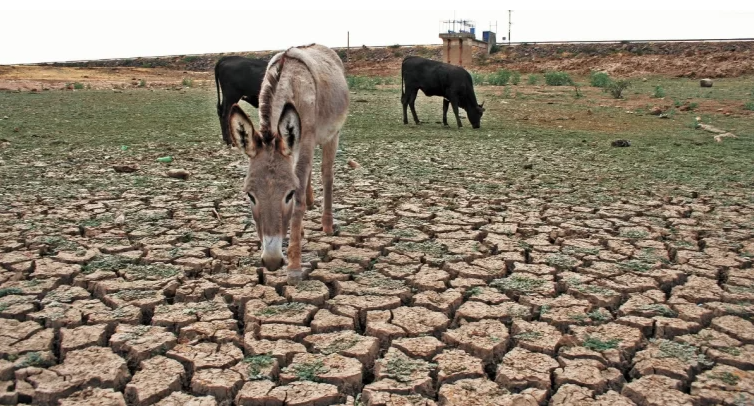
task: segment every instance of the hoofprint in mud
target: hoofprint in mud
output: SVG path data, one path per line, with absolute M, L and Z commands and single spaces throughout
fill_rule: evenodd
M 337 151 L 339 132 L 346 120 L 349 101 L 349 95 L 342 62 L 335 52 L 321 45 L 313 44 L 308 46 L 293 48 L 274 56 L 270 61 L 262 86 L 259 111 L 260 127 L 259 132 L 238 105 L 231 107 L 230 126 L 233 145 L 242 150 L 249 158 L 249 169 L 243 186 L 251 202 L 253 215 L 262 245 L 262 264 L 273 272 L 283 266 L 282 243 L 290 223 L 290 242 L 288 250 L 288 283 L 294 285 L 302 279 L 301 254 L 302 223 L 307 206 L 311 206 L 314 200 L 311 179 L 312 162 L 315 146 L 322 146 L 322 178 L 324 193 L 324 204 L 322 218 L 323 231 L 329 234 L 333 232 L 332 197 L 334 159 Z

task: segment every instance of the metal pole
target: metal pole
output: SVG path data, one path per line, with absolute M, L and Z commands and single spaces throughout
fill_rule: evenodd
M 350 60 L 350 31 L 347 31 L 347 49 L 346 62 L 347 64 Z
M 509 47 L 511 43 L 511 24 L 512 26 L 511 17 L 511 11 L 513 10 L 509 10 L 509 25 L 508 42 Z

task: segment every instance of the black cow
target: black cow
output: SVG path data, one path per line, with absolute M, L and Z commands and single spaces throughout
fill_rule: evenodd
M 473 128 L 479 128 L 482 115 L 485 110 L 482 105 L 477 104 L 471 76 L 466 70 L 460 67 L 424 58 L 414 56 L 410 56 L 403 59 L 401 72 L 402 90 L 401 98 L 403 109 L 403 118 L 404 124 L 408 124 L 407 111 L 407 106 L 410 106 L 415 123 L 420 124 L 414 105 L 419 89 L 427 96 L 443 96 L 443 125 L 448 126 L 447 119 L 448 104 L 452 106 L 457 122 L 458 127 L 462 127 L 458 112 L 459 107 L 465 110 Z
M 223 140 L 230 146 L 231 140 L 228 128 L 229 116 L 232 106 L 242 99 L 258 109 L 259 103 L 258 98 L 262 82 L 265 74 L 268 61 L 237 56 L 225 56 L 218 61 L 215 67 L 215 78 L 218 95 L 217 110 L 221 126 Z M 221 89 L 223 97 L 221 103 L 220 94 Z

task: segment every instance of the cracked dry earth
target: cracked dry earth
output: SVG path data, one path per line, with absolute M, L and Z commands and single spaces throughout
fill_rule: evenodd
M 259 243 L 244 200 L 232 182 L 218 189 L 173 180 L 124 191 L 93 190 L 67 200 L 17 192 L 2 211 L 0 237 L 0 404 L 79 405 L 548 405 L 754 405 L 754 285 L 751 204 L 724 205 L 716 197 L 696 194 L 632 196 L 604 204 L 568 205 L 543 196 L 511 191 L 493 198 L 477 196 L 460 187 L 428 183 L 409 191 L 381 182 L 379 171 L 351 170 L 339 160 L 336 178 L 336 236 L 319 232 L 320 204 L 307 214 L 303 259 L 309 278 L 297 286 L 286 286 L 283 272 L 270 272 L 258 266 Z M 227 169 L 238 178 L 243 169 L 233 164 Z M 121 174 L 102 173 L 105 182 Z

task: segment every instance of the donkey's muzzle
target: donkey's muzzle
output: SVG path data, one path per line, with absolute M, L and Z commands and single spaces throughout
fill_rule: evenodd
M 282 258 L 268 258 L 262 257 L 261 259 L 261 263 L 264 267 L 273 272 L 281 268 L 284 264 L 284 259 Z

